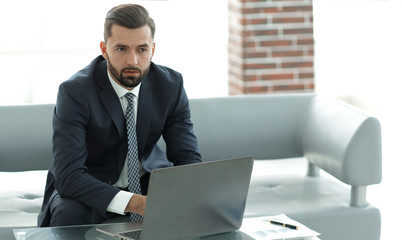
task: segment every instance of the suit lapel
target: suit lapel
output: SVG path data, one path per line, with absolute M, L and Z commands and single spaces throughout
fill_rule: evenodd
M 106 61 L 99 64 L 99 71 L 97 71 L 95 79 L 98 79 L 99 87 L 99 96 L 102 102 L 113 121 L 117 128 L 120 136 L 124 136 L 126 134 L 125 125 L 125 119 L 121 108 L 121 104 L 108 78 L 107 73 Z
M 153 99 L 152 94 L 150 83 L 150 77 L 152 77 L 151 70 L 143 81 L 142 80 L 139 96 L 137 119 L 137 127 L 136 125 L 137 131 L 138 147 L 139 159 L 141 159 L 145 146 L 147 135 L 149 131 L 151 115 L 153 103 Z
M 151 68 L 146 78 L 142 81 L 139 96 L 137 119 L 136 127 L 137 131 L 137 135 L 138 149 L 139 159 L 141 159 L 144 151 L 147 136 L 149 131 L 152 108 L 153 104 L 153 100 L 151 88 L 152 81 L 151 81 L 153 74 L 152 67 L 151 63 Z M 111 85 L 107 75 L 107 68 L 106 61 L 104 61 L 99 64 L 99 71 L 97 71 L 95 79 L 98 79 L 99 87 L 99 94 L 100 98 L 106 109 L 116 126 L 121 137 L 126 135 L 125 120 L 122 109 L 119 106 L 121 105 L 119 100 L 112 86 Z

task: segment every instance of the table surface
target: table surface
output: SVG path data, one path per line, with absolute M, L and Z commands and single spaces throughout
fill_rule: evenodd
M 13 234 L 16 240 L 52 240 L 56 239 L 69 240 L 67 239 L 76 240 L 85 240 L 89 239 L 104 240 L 116 240 L 116 238 L 107 235 L 100 232 L 96 230 L 97 225 L 83 225 L 81 226 L 53 227 L 39 228 L 26 228 L 10 229 L 11 233 L 9 234 Z M 195 239 L 206 240 L 250 240 L 254 239 L 244 233 L 240 231 L 234 231 L 226 233 L 201 237 Z M 313 240 L 319 240 L 319 238 L 307 238 Z

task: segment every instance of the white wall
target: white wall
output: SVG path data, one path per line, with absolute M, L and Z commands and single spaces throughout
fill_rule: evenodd
M 402 197 L 399 190 L 402 179 L 401 171 L 402 165 L 400 150 L 401 146 L 402 122 L 402 76 L 401 72 L 402 40 L 402 1 L 398 0 L 314 0 L 314 28 L 316 41 L 315 64 L 317 92 L 345 99 L 369 112 L 380 120 L 382 131 L 382 162 L 383 179 L 380 185 L 369 186 L 367 194 L 369 202 L 381 210 L 382 227 L 381 240 L 394 239 L 400 235 L 398 221 L 399 215 L 402 211 L 401 203 Z

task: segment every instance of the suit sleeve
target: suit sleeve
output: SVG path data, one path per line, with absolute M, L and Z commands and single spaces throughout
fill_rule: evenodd
M 100 213 L 105 216 L 107 207 L 110 202 L 120 189 L 98 180 L 92 176 L 88 174 L 85 164 L 88 153 L 86 145 L 86 128 L 88 124 L 88 103 L 87 105 L 85 90 L 79 86 L 72 86 L 67 83 L 65 83 L 60 86 L 53 118 L 53 162 L 51 171 L 55 179 L 55 187 L 61 196 L 75 199 Z
M 166 121 L 165 128 L 163 134 L 164 139 L 166 143 L 166 151 L 168 159 L 175 165 L 182 165 L 194 163 L 201 162 L 201 156 L 198 147 L 197 139 L 193 129 L 193 124 L 191 121 L 191 115 L 190 111 L 189 102 L 181 79 L 180 83 L 180 87 L 178 93 L 172 112 Z

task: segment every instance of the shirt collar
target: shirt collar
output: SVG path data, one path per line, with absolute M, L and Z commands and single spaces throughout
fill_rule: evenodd
M 113 80 L 112 76 L 110 74 L 108 70 L 107 72 L 109 80 L 110 81 L 112 86 L 119 98 L 125 97 L 124 96 L 125 94 L 129 92 L 133 93 L 137 98 L 139 95 L 139 91 L 141 84 L 141 82 L 139 83 L 140 84 L 131 90 L 128 90 L 121 86 Z

